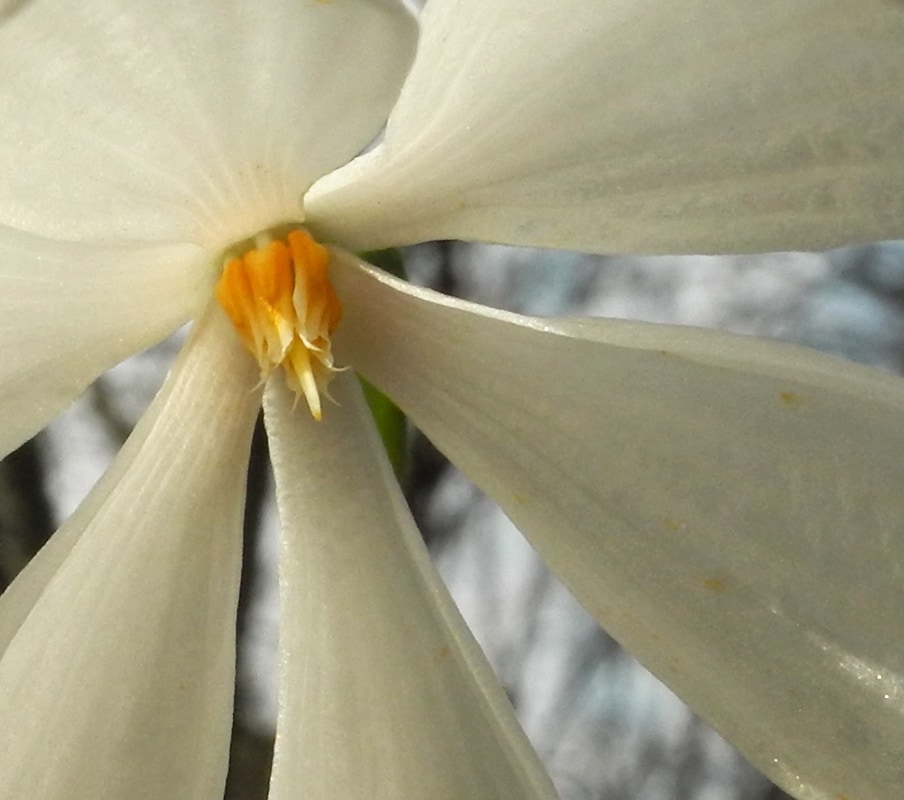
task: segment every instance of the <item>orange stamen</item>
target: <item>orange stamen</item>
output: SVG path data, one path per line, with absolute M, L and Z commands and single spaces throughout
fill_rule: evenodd
M 341 305 L 328 279 L 329 252 L 304 230 L 290 232 L 286 241 L 275 240 L 263 247 L 253 249 L 227 262 L 215 290 L 216 297 L 232 321 L 240 337 L 259 364 L 263 382 L 277 366 L 282 365 L 290 388 L 300 397 L 304 396 L 314 418 L 319 420 L 322 414 L 320 397 L 337 371 L 332 357 L 330 336 L 341 318 Z

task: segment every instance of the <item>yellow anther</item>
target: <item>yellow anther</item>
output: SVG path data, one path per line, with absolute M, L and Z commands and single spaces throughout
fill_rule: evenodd
M 327 277 L 330 253 L 305 231 L 297 230 L 288 234 L 286 241 L 275 240 L 263 247 L 253 249 L 227 262 L 216 288 L 216 297 L 232 321 L 241 338 L 260 366 L 262 382 L 278 365 L 284 368 L 288 384 L 298 397 L 304 396 L 314 419 L 321 419 L 320 393 L 326 393 L 329 382 L 338 370 L 333 363 L 330 337 L 341 317 L 341 305 Z

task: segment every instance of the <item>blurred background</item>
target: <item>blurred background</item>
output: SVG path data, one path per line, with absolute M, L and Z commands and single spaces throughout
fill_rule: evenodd
M 776 800 L 785 797 L 593 623 L 541 562 L 495 504 L 480 493 L 416 431 L 410 431 L 404 488 L 413 512 L 446 581 L 506 689 L 530 737 L 549 770 L 563 800 Z M 821 254 L 785 254 L 724 258 L 679 257 L 619 258 L 442 242 L 410 247 L 404 254 L 410 280 L 446 293 L 517 312 L 541 315 L 592 315 L 711 327 L 798 342 L 898 372 L 904 360 L 904 243 L 888 243 Z M 0 464 L 0 588 L 4 588 L 61 521 L 71 513 L 109 463 L 158 388 L 183 337 L 183 332 L 106 373 L 66 414 Z M 238 624 L 240 645 L 233 749 L 227 797 L 236 800 L 265 799 L 275 720 L 275 659 L 279 614 L 276 585 L 277 524 L 265 439 L 259 429 L 254 441 L 249 482 L 242 595 Z

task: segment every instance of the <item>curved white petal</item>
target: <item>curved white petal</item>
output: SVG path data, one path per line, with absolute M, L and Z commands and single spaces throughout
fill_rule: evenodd
M 271 444 L 284 537 L 280 566 L 281 601 L 279 716 L 270 799 L 304 798 L 308 800 L 392 798 L 468 798 L 522 800 L 554 797 L 550 783 L 516 722 L 510 705 L 433 567 L 406 507 L 354 377 L 342 374 L 331 386 L 341 407 L 327 407 L 319 424 L 301 409 L 293 412 L 294 399 L 278 379 L 271 380 L 265 395 L 266 421 Z
M 0 112 L 4 132 L 0 142 L 0 223 L 53 237 L 93 241 L 190 241 L 218 248 L 280 222 L 301 218 L 301 193 L 320 175 L 355 156 L 380 130 L 397 95 L 413 53 L 417 30 L 410 14 L 398 0 L 271 0 L 259 3 L 225 3 L 220 0 L 162 0 L 148 4 L 119 0 L 28 0 L 0 25 Z
M 260 395 L 251 391 L 257 373 L 218 307 L 212 307 L 185 349 L 167 383 L 110 470 L 85 503 L 0 598 L 0 646 L 8 644 L 0 663 L 0 797 L 36 800 L 70 800 L 74 798 L 126 798 L 144 800 L 167 798 L 221 798 L 227 765 L 233 691 L 235 610 L 238 588 L 244 484 L 250 438 Z
M 741 0 L 633 0 L 589 2 L 585 0 L 429 0 L 418 57 L 391 118 L 383 146 L 315 185 L 305 203 L 321 234 L 356 250 L 434 239 L 457 238 L 604 252 L 698 252 L 822 249 L 837 244 L 902 236 L 904 227 L 904 104 L 902 100 L 904 7 L 888 0 L 773 0 L 751 3 Z
M 84 246 L 48 241 L 0 226 L 0 454 L 6 454 L 46 424 L 104 370 L 165 337 L 203 308 L 211 293 L 216 265 L 195 246 L 161 246 L 143 249 Z
M 618 639 L 773 778 L 798 797 L 896 799 L 904 782 L 904 642 L 899 634 L 904 612 L 904 427 L 904 383 L 897 378 L 796 347 L 703 330 L 601 320 L 530 319 L 465 304 L 356 268 L 340 257 L 332 273 L 347 312 L 336 344 L 363 374 L 391 396 L 436 445 L 500 504 L 584 605 Z

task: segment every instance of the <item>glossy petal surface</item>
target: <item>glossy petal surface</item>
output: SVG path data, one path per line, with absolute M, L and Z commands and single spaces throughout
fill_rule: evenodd
M 216 249 L 277 223 L 301 217 L 300 195 L 316 178 L 354 156 L 380 130 L 395 99 L 413 52 L 417 30 L 410 14 L 397 0 L 274 0 L 262 3 L 222 2 L 218 0 L 161 0 L 152 4 L 122 0 L 29 0 L 14 7 L 0 28 L 0 114 L 5 128 L 0 144 L 0 223 L 57 238 L 110 242 L 189 241 Z
M 743 0 L 623 0 L 619 2 L 579 0 L 430 0 L 423 17 L 420 51 L 380 148 L 316 184 L 305 203 L 321 234 L 342 245 L 360 250 L 434 239 L 468 239 L 599 252 L 731 252 L 826 248 L 838 244 L 904 236 L 904 113 L 900 89 L 904 82 L 904 5 L 888 0 L 770 0 L 754 3 Z
M 281 601 L 279 719 L 270 800 L 304 797 L 308 800 L 395 800 L 399 798 L 469 798 L 517 800 L 554 797 L 550 784 L 516 722 L 508 701 L 435 571 L 406 507 L 355 379 L 346 373 L 333 382 L 340 407 L 326 406 L 323 421 L 317 424 L 302 410 L 292 411 L 294 400 L 279 376 L 270 380 L 265 398 L 266 419 L 277 483 L 277 495 L 283 527 L 283 549 L 280 564 Z
M 6 454 L 45 425 L 102 372 L 126 357 L 159 341 L 203 308 L 210 293 L 213 263 L 194 246 L 172 246 L 141 249 L 85 246 L 54 242 L 0 227 L 0 440 L 0 454 Z
M 497 501 L 599 622 L 778 782 L 800 798 L 896 800 L 904 780 L 904 648 L 899 632 L 904 613 L 904 441 L 900 422 L 904 406 L 904 385 L 899 379 L 804 349 L 709 331 L 603 320 L 536 320 L 471 306 L 359 269 L 340 257 L 334 269 L 336 287 L 349 312 L 336 344 L 366 377 L 391 396 L 439 448 Z
M 222 798 L 228 754 L 233 693 L 235 609 L 238 589 L 244 483 L 251 431 L 258 406 L 253 363 L 243 352 L 218 307 L 203 320 L 154 403 L 107 474 L 86 501 L 0 598 L 0 647 L 7 646 L 0 661 L 0 762 L 0 797 L 57 800 L 76 798 L 132 798 L 139 800 Z

